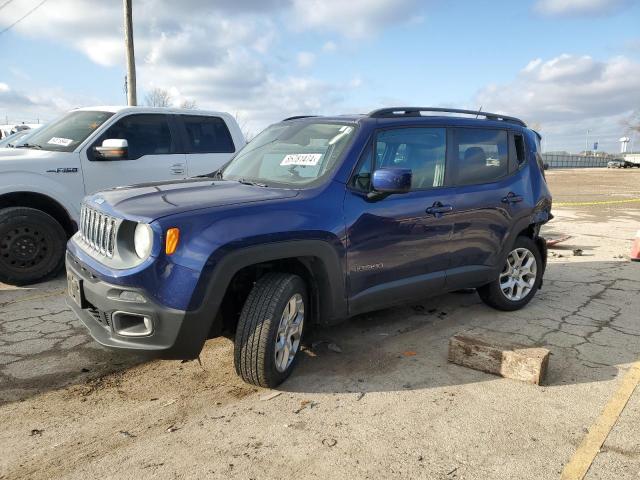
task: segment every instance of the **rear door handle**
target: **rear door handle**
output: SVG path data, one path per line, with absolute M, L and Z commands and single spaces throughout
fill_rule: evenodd
M 438 217 L 447 212 L 449 212 L 453 210 L 453 206 L 449 205 L 444 205 L 440 202 L 436 202 L 432 205 L 434 206 L 429 207 L 426 209 L 426 213 Z
M 185 173 L 185 165 L 183 164 L 177 163 L 172 165 L 171 164 L 170 170 L 172 174 L 177 175 L 181 175 Z
M 501 201 L 504 203 L 517 203 L 523 201 L 523 197 L 512 192 L 508 192 L 507 196 L 503 197 Z

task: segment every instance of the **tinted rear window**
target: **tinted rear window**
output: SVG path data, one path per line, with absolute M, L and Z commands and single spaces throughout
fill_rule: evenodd
M 221 118 L 206 116 L 189 116 L 185 115 L 181 117 L 184 123 L 187 134 L 187 153 L 231 153 L 235 152 L 235 147 L 229 131 L 225 122 Z

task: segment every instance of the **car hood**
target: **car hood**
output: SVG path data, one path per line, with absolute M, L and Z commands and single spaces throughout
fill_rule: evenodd
M 271 188 L 242 184 L 236 181 L 199 178 L 193 178 L 180 181 L 158 182 L 121 187 L 99 192 L 86 198 L 86 203 L 91 206 L 110 211 L 117 216 L 139 221 L 149 222 L 165 216 L 199 209 L 282 199 L 298 196 L 297 190 Z
M 15 161 L 20 161 L 34 159 L 43 159 L 63 155 L 70 155 L 70 152 L 56 152 L 48 150 L 40 150 L 28 148 L 12 148 L 0 147 L 0 162 Z

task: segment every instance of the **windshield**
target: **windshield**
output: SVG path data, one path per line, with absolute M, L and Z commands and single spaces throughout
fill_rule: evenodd
M 271 186 L 283 187 L 304 188 L 317 184 L 336 166 L 346 146 L 354 135 L 356 128 L 353 124 L 333 123 L 286 122 L 274 125 L 265 130 L 243 148 L 224 169 L 221 174 L 222 178 Z
M 43 127 L 26 137 L 17 142 L 16 148 L 35 148 L 45 150 L 71 152 L 89 136 L 94 131 L 114 114 L 110 112 L 86 111 L 75 111 L 67 114 L 60 119 L 48 125 Z
M 0 141 L 0 147 L 12 147 L 20 141 L 22 140 L 28 135 L 32 134 L 36 130 L 29 129 L 25 130 L 22 130 L 10 135 L 4 139 Z

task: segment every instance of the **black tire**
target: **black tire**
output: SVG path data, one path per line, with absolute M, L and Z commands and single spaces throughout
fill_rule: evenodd
M 239 319 L 235 336 L 234 353 L 234 364 L 237 373 L 245 382 L 262 387 L 274 388 L 285 380 L 294 368 L 299 357 L 300 344 L 305 328 L 309 321 L 309 308 L 307 291 L 305 283 L 298 275 L 273 272 L 265 275 L 258 280 L 246 299 Z M 279 371 L 276 365 L 276 342 L 281 319 L 290 299 L 297 295 L 301 297 L 304 309 L 302 330 L 293 359 L 284 371 Z
M 53 217 L 39 210 L 25 207 L 11 207 L 0 210 L 0 282 L 16 285 L 25 285 L 44 280 L 58 273 L 64 265 L 64 258 L 67 236 L 63 228 Z
M 512 311 L 520 309 L 530 302 L 535 295 L 541 284 L 544 271 L 544 266 L 541 254 L 538 247 L 534 241 L 530 237 L 519 236 L 516 240 L 511 251 L 518 249 L 525 249 L 531 252 L 535 258 L 536 266 L 536 277 L 532 287 L 526 296 L 517 301 L 509 299 L 502 291 L 500 280 L 500 275 L 492 282 L 477 289 L 479 295 L 484 303 L 496 309 L 504 311 Z

